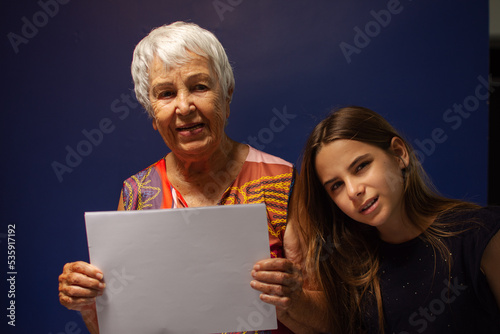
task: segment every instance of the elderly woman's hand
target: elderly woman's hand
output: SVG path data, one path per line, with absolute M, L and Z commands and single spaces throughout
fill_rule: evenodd
M 255 264 L 251 274 L 254 279 L 251 283 L 251 287 L 261 292 L 260 299 L 267 303 L 277 306 L 278 315 L 290 309 L 300 301 L 304 294 L 303 287 L 303 278 L 302 273 L 299 267 L 289 260 L 284 258 L 273 258 L 260 261 Z
M 252 273 L 254 280 L 250 282 L 252 287 L 261 292 L 260 299 L 265 302 L 276 306 L 278 320 L 298 334 L 312 334 L 328 332 L 328 321 L 324 319 L 326 307 L 324 307 L 324 298 L 321 291 L 313 291 L 303 287 L 305 278 L 300 267 L 288 259 L 282 258 L 273 258 L 260 261 L 255 264 Z
M 71 310 L 84 311 L 89 311 L 95 307 L 95 297 L 103 294 L 105 286 L 102 272 L 94 266 L 85 262 L 79 261 L 65 264 L 63 272 L 59 277 L 59 298 L 61 304 Z

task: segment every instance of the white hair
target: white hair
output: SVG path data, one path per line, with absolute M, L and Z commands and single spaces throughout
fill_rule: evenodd
M 154 112 L 149 98 L 150 74 L 150 67 L 155 57 L 158 57 L 165 65 L 167 69 L 185 64 L 191 60 L 189 52 L 194 53 L 207 59 L 215 72 L 221 88 L 224 99 L 231 99 L 231 94 L 234 89 L 235 82 L 233 72 L 225 51 L 223 47 L 214 34 L 204 29 L 193 23 L 188 23 L 179 21 L 153 29 L 148 35 L 139 42 L 134 51 L 131 71 L 134 83 L 135 94 L 138 100 L 148 113 L 151 118 L 154 118 Z

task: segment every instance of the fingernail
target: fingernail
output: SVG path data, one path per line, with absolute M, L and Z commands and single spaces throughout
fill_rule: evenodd
M 251 276 L 254 277 L 255 277 L 257 272 L 254 270 L 251 271 Z
M 256 264 L 258 265 L 254 265 L 254 270 L 258 270 L 256 271 L 260 270 L 260 265 Z
M 99 283 L 99 287 L 100 289 L 104 289 L 106 285 L 104 284 L 106 283 Z
M 252 288 L 254 288 L 256 284 L 256 282 L 255 281 L 251 281 L 250 284 Z
M 99 273 L 96 274 L 96 278 L 99 280 L 102 280 L 103 276 L 103 274 L 99 272 Z

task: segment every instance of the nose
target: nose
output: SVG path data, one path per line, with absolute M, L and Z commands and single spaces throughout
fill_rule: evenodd
M 176 100 L 176 107 L 175 112 L 179 115 L 185 116 L 189 114 L 193 111 L 194 111 L 195 107 L 190 94 L 187 92 L 185 92 L 181 91 L 183 92 L 178 92 Z
M 346 187 L 347 193 L 350 199 L 354 201 L 355 200 L 356 200 L 364 193 L 365 189 L 364 185 L 362 183 L 355 180 L 348 180 L 350 181 L 346 181 Z

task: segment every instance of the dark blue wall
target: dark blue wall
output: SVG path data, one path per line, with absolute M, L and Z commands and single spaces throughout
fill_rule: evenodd
M 487 89 L 483 84 L 488 78 L 488 4 L 486 0 L 447 0 L 297 1 L 283 0 L 267 1 L 231 0 L 187 1 L 90 0 L 86 1 L 52 0 L 1 2 L 2 111 L 1 130 L 2 174 L 0 245 L 0 328 L 17 333 L 77 333 L 85 331 L 79 315 L 58 305 L 57 278 L 65 262 L 88 258 L 83 215 L 85 211 L 116 209 L 122 180 L 162 157 L 168 150 L 133 97 L 129 68 L 134 45 L 154 27 L 177 20 L 193 21 L 214 32 L 225 46 L 235 70 L 236 86 L 228 132 L 234 140 L 250 142 L 268 152 L 296 163 L 308 132 L 332 107 L 353 104 L 369 107 L 383 114 L 414 143 L 433 181 L 444 194 L 485 204 L 487 191 Z M 16 327 L 7 326 L 7 306 L 9 288 L 6 284 L 8 235 L 8 224 L 15 224 L 16 278 L 15 285 Z

